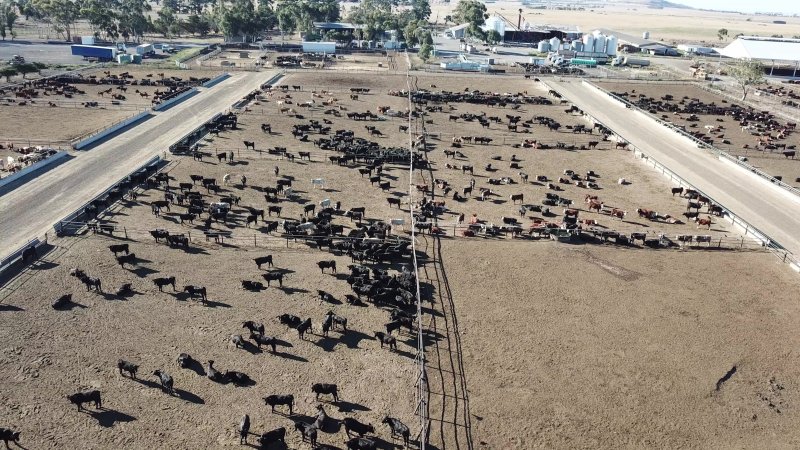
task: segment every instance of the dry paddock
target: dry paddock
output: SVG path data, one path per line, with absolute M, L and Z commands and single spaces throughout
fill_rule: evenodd
M 730 145 L 723 143 L 719 135 L 713 137 L 715 147 L 727 152 L 734 156 L 746 157 L 751 165 L 773 176 L 782 176 L 784 182 L 796 187 L 800 185 L 800 157 L 788 158 L 782 154 L 782 150 L 766 151 L 753 150 L 758 139 L 747 131 L 743 131 L 736 120 L 729 116 L 698 115 L 700 120 L 696 122 L 687 121 L 688 114 L 676 115 L 669 113 L 658 113 L 659 116 L 666 115 L 664 119 L 680 126 L 685 126 L 687 131 L 699 131 L 708 133 L 704 126 L 724 126 L 724 138 L 730 141 Z M 673 95 L 675 104 L 685 97 L 697 99 L 707 104 L 714 103 L 724 106 L 732 103 L 728 100 L 691 84 L 679 85 L 675 84 L 643 83 L 629 84 L 603 81 L 597 84 L 608 90 L 617 93 L 628 93 L 628 98 L 634 102 L 640 94 L 658 99 L 667 94 Z M 796 131 L 785 139 L 775 142 L 790 145 L 800 146 L 800 134 Z M 775 118 L 782 124 L 788 122 L 779 116 Z M 743 145 L 749 145 L 750 149 L 744 149 Z M 696 128 L 689 128 L 694 123 Z
M 388 193 L 373 187 L 353 169 L 332 165 L 314 145 L 293 140 L 290 125 L 299 121 L 278 113 L 275 94 L 240 116 L 240 129 L 203 142 L 206 152 L 235 151 L 234 163 L 178 157 L 169 170 L 173 186 L 196 173 L 219 180 L 229 173 L 235 183 L 220 192 L 242 197 L 229 224 L 213 224 L 214 229 L 231 231 L 235 238 L 219 244 L 203 239 L 199 223 L 179 225 L 176 206 L 156 218 L 148 205 L 164 195 L 154 188 L 117 207 L 108 220 L 119 228 L 114 238 L 92 235 L 54 240 L 57 249 L 7 288 L 0 312 L 0 339 L 4 341 L 0 378 L 8 380 L 0 410 L 8 425 L 21 430 L 26 448 L 61 447 L 80 441 L 83 448 L 238 447 L 234 430 L 241 414 L 250 413 L 255 433 L 293 424 L 289 418 L 269 412 L 260 397 L 275 393 L 294 393 L 300 420 L 314 415 L 316 402 L 308 386 L 317 381 L 338 383 L 343 402 L 323 405 L 333 418 L 353 417 L 375 424 L 386 449 L 393 442 L 380 420 L 387 413 L 420 431 L 414 411 L 414 338 L 401 333 L 398 353 L 390 353 L 370 336 L 388 320 L 381 308 L 320 304 L 315 292 L 321 288 L 341 300 L 350 291 L 342 275 L 351 259 L 264 234 L 261 227 L 244 227 L 245 206 L 267 208 L 260 187 L 275 185 L 274 167 L 295 178 L 296 201 L 282 200 L 280 220 L 300 217 L 304 202 L 342 201 L 342 209 L 365 205 L 367 218 L 385 220 L 407 216 L 408 207 L 388 208 L 386 197 L 407 193 L 408 171 L 387 164 Z M 766 253 L 658 251 L 505 239 L 455 238 L 447 226 L 442 258 L 460 327 L 438 338 L 461 339 L 470 396 L 474 440 L 478 448 L 546 448 L 613 447 L 623 439 L 631 446 L 744 446 L 768 439 L 796 444 L 793 409 L 798 375 L 792 351 L 798 313 L 789 299 L 798 283 Z M 484 166 L 490 162 L 500 169 L 490 176 L 520 178 L 508 165 L 512 153 L 520 157 L 524 172 L 556 178 L 567 168 L 597 171 L 602 190 L 591 191 L 567 184 L 559 194 L 574 199 L 579 209 L 587 192 L 630 212 L 624 221 L 583 211 L 580 217 L 597 218 L 600 225 L 621 230 L 738 237 L 723 220 L 716 220 L 710 232 L 691 224 L 669 225 L 636 219 L 635 208 L 644 207 L 677 215 L 685 210 L 685 200 L 669 194 L 669 181 L 634 159 L 630 153 L 601 144 L 597 150 L 523 150 L 510 147 L 525 137 L 495 125 L 487 132 L 462 121 L 448 122 L 446 113 L 434 113 L 428 130 L 442 135 L 428 156 L 434 166 L 433 175 L 461 188 L 471 177 L 444 164 L 474 164 L 477 186 L 487 186 Z M 374 111 L 378 105 L 405 108 L 403 98 L 386 96 L 387 90 L 405 88 L 405 77 L 362 78 L 356 85 L 347 75 L 293 74 L 280 83 L 305 86 L 292 100 L 311 100 L 310 89 L 329 89 L 349 111 Z M 538 203 L 547 191 L 546 185 L 496 185 L 497 195 L 486 201 L 446 202 L 448 224 L 459 211 L 494 223 L 517 213 L 507 196 L 523 191 L 527 203 Z M 274 319 L 281 312 L 312 318 L 316 329 L 329 308 L 348 318 L 353 331 L 302 339 Z M 246 388 L 218 385 L 193 371 L 178 369 L 174 358 L 182 352 L 252 376 L 257 385 Z M 532 82 L 508 78 L 434 77 L 416 79 L 418 85 L 454 90 L 491 84 L 498 91 L 547 93 Z M 268 333 L 284 341 L 279 355 L 232 347 L 225 339 L 240 332 L 243 320 L 263 321 Z M 273 253 L 277 267 L 288 271 L 283 287 L 253 293 L 242 290 L 239 281 L 261 279 L 252 258 Z M 127 299 L 91 293 L 67 273 L 75 266 L 101 278 L 106 294 L 129 282 L 137 294 Z M 210 300 L 206 306 L 170 291 L 159 293 L 151 279 L 175 275 L 179 287 L 190 284 L 207 286 Z M 79 414 L 63 396 L 88 387 L 103 391 L 105 411 Z M 288 162 L 262 152 L 242 151 L 242 140 L 255 140 L 257 150 L 280 146 L 314 153 L 313 162 Z M 490 146 L 464 145 L 465 160 L 443 158 L 452 136 L 486 134 L 496 139 Z M 193 236 L 188 251 L 155 243 L 147 231 L 158 227 Z M 565 125 L 583 122 L 563 112 L 564 106 L 524 107 L 514 115 L 550 115 Z M 136 267 L 119 268 L 106 246 L 127 241 L 138 258 Z M 370 123 L 386 134 L 385 145 L 405 146 L 408 137 L 399 133 L 400 119 Z M 533 136 L 546 142 L 587 142 L 591 137 L 533 127 Z M 300 113 L 367 136 L 364 123 L 323 115 L 320 108 Z M 150 373 L 159 368 L 174 376 L 179 397 L 163 395 Z M 139 363 L 141 383 L 119 376 L 114 365 L 119 357 Z M 68 311 L 53 311 L 49 302 L 71 292 L 77 305 Z M 320 434 L 320 441 L 343 447 L 344 434 L 334 426 Z M 734 364 L 740 369 L 719 392 L 712 394 L 715 382 Z M 340 275 L 321 274 L 315 262 L 335 258 Z M 369 87 L 373 92 L 350 101 L 350 86 Z M 290 430 L 288 448 L 309 448 Z M 477 106 L 458 104 L 455 113 L 481 110 Z M 325 189 L 312 187 L 311 178 L 325 178 Z M 267 136 L 259 127 L 269 121 L 275 133 Z M 337 215 L 336 222 L 351 228 L 354 223 Z M 414 179 L 430 185 L 431 173 Z M 615 181 L 622 176 L 633 183 L 624 187 Z M 239 185 L 240 174 L 248 177 L 247 187 Z M 503 117 L 509 109 L 486 112 Z

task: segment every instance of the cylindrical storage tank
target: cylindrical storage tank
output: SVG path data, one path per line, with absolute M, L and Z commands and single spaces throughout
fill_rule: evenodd
M 540 53 L 544 53 L 549 51 L 550 49 L 550 42 L 546 40 L 543 40 L 538 43 L 537 49 Z
M 606 37 L 601 34 L 595 37 L 595 39 L 594 52 L 601 53 L 605 53 Z
M 618 41 L 617 37 L 612 35 L 607 38 L 606 45 L 606 54 L 610 56 L 615 56 L 617 52 L 617 49 Z
M 642 38 L 644 39 L 648 39 L 650 38 L 650 34 L 649 31 L 644 31 L 642 34 Z
M 594 44 L 595 40 L 594 36 L 590 34 L 587 34 L 583 36 L 583 40 L 584 48 L 588 51 L 592 51 L 594 48 Z
M 583 43 L 580 41 L 576 40 L 571 42 L 571 49 L 578 52 L 583 51 Z
M 561 41 L 556 37 L 554 37 L 549 40 L 550 46 L 553 49 L 558 49 L 560 46 Z

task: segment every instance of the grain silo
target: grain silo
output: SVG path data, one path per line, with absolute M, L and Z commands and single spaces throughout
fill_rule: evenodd
M 549 40 L 550 46 L 550 47 L 553 51 L 557 51 L 559 49 L 561 41 L 556 37 L 554 37 Z
M 591 34 L 586 34 L 583 36 L 583 40 L 584 48 L 588 51 L 592 51 L 594 48 L 595 37 Z
M 644 39 L 648 39 L 650 38 L 650 34 L 649 31 L 644 31 L 642 34 L 642 38 Z
M 549 51 L 550 51 L 550 42 L 546 40 L 543 40 L 538 43 L 537 50 L 541 53 L 545 53 Z
M 605 53 L 606 41 L 606 36 L 600 33 L 595 36 L 595 42 L 594 49 L 593 51 L 597 53 Z
M 606 45 L 606 51 L 605 53 L 610 56 L 615 56 L 617 52 L 618 39 L 616 36 L 612 35 L 607 38 Z

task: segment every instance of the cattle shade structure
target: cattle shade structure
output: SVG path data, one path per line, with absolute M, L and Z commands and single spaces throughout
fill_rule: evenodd
M 341 22 L 314 22 L 313 25 L 314 29 L 324 33 L 330 31 L 335 31 L 348 32 L 352 34 L 357 30 L 364 29 L 366 26 L 357 24 Z
M 336 52 L 336 42 L 302 42 L 302 49 L 304 53 L 335 54 Z
M 770 75 L 774 74 L 775 68 L 792 68 L 792 77 L 795 77 L 800 66 L 800 39 L 778 38 L 773 38 L 753 36 L 741 36 L 718 52 L 723 56 L 736 59 L 757 60 L 770 67 Z

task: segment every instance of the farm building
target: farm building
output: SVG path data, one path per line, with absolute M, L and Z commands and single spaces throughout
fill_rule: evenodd
M 607 29 L 599 29 L 600 32 L 607 35 L 615 35 L 618 40 L 620 51 L 627 53 L 634 53 L 638 52 L 649 53 L 654 55 L 677 56 L 678 52 L 675 48 L 662 42 L 643 37 L 640 37 Z
M 723 56 L 738 59 L 759 60 L 769 68 L 769 75 L 789 76 L 796 77 L 800 64 L 800 39 L 774 38 L 751 36 L 740 36 L 718 52 Z
M 502 37 L 502 41 L 508 43 L 536 43 L 543 40 L 549 40 L 554 37 L 563 41 L 567 41 L 580 38 L 583 34 L 573 26 L 547 25 L 539 25 L 530 23 L 521 19 L 516 24 L 499 14 L 495 14 L 486 19 L 485 23 L 481 26 L 482 30 L 487 32 L 493 30 L 498 32 Z M 466 30 L 470 24 L 461 24 L 445 30 L 445 35 L 453 39 L 462 39 L 466 37 Z

